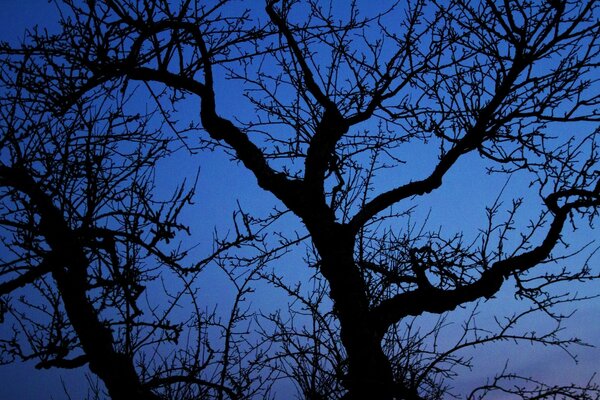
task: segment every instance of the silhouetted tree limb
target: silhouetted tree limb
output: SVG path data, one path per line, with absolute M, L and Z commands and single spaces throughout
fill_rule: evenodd
M 158 396 L 141 382 L 151 382 L 166 397 L 246 398 L 270 393 L 266 371 L 281 371 L 296 382 L 306 398 L 438 399 L 448 393 L 443 381 L 454 367 L 470 365 L 453 352 L 490 341 L 525 338 L 504 331 L 486 336 L 468 325 L 455 348 L 428 358 L 422 342 L 444 328 L 437 324 L 427 336 L 400 332 L 406 320 L 428 314 L 445 314 L 469 303 L 493 299 L 510 279 L 517 285 L 517 295 L 532 300 L 541 313 L 562 301 L 548 292 L 554 283 L 596 279 L 587 266 L 576 272 L 545 265 L 564 260 L 561 246 L 568 244 L 568 225 L 593 224 L 600 208 L 598 130 L 587 125 L 597 122 L 600 97 L 594 90 L 599 29 L 597 1 L 408 1 L 360 16 L 358 3 L 350 3 L 348 16 L 339 16 L 335 6 L 313 1 L 267 1 L 261 10 L 240 10 L 225 0 L 217 3 L 108 0 L 82 4 L 65 0 L 60 32 L 52 35 L 33 30 L 21 47 L 2 46 L 5 84 L 36 107 L 22 112 L 62 120 L 75 110 L 114 102 L 121 111 L 128 107 L 121 99 L 140 89 L 152 95 L 163 121 L 185 145 L 196 140 L 202 148 L 221 148 L 254 175 L 257 185 L 281 201 L 286 209 L 262 220 L 241 211 L 232 218 L 236 234 L 190 267 L 183 264 L 189 252 L 163 250 L 179 231 L 188 231 L 177 215 L 194 193 L 179 190 L 162 213 L 153 211 L 151 179 L 142 178 L 146 169 L 153 170 L 175 139 L 164 139 L 138 118 L 122 119 L 111 134 L 124 130 L 122 141 L 137 138 L 136 123 L 142 138 L 157 145 L 154 152 L 146 150 L 146 162 L 126 164 L 132 175 L 115 173 L 105 179 L 137 188 L 125 196 L 146 205 L 131 212 L 116 200 L 116 228 L 104 220 L 97 194 L 106 183 L 92 178 L 106 167 L 94 166 L 94 151 L 76 146 L 80 162 L 62 163 L 87 177 L 83 193 L 76 173 L 42 185 L 41 158 L 60 158 L 61 152 L 46 141 L 30 154 L 22 154 L 16 127 L 7 122 L 4 143 L 13 159 L 0 167 L 0 182 L 7 191 L 7 201 L 24 205 L 24 216 L 1 222 L 8 232 L 24 232 L 26 247 L 12 245 L 27 260 L 25 269 L 6 262 L 2 294 L 52 278 L 90 365 L 115 397 L 122 382 L 133 393 Z M 540 215 L 523 228 L 516 222 L 524 199 L 514 198 L 505 218 L 498 222 L 502 195 L 486 210 L 487 218 L 475 239 L 468 240 L 458 226 L 453 236 L 423 227 L 397 230 L 394 223 L 412 218 L 414 203 L 443 188 L 458 164 L 475 155 L 491 174 L 528 174 L 532 193 L 539 195 Z M 175 342 L 180 329 L 165 322 L 170 311 L 146 324 L 137 300 L 144 286 L 136 255 L 121 263 L 131 246 L 181 278 L 184 288 L 169 295 L 168 309 L 176 307 L 184 296 L 193 304 L 193 318 L 222 333 L 223 348 L 213 349 L 207 333 L 198 334 L 195 350 L 162 360 L 151 378 L 143 378 L 133 365 L 133 335 L 128 332 L 122 353 L 100 315 L 109 308 L 94 309 L 103 296 L 115 299 L 127 330 L 151 326 L 153 332 L 140 341 Z M 260 326 L 264 342 L 250 345 L 234 328 L 260 316 L 242 307 L 257 280 L 266 281 L 297 301 L 286 314 L 262 315 L 277 333 Z M 215 314 L 202 312 L 191 284 L 208 265 L 217 265 L 233 287 L 233 305 L 222 322 Z M 283 272 L 264 273 L 263 268 L 293 246 L 307 241 L 312 255 L 306 263 L 315 267 L 317 288 L 311 296 L 282 279 Z M 275 245 L 265 232 L 287 212 L 299 219 L 301 231 Z M 237 82 L 254 113 L 222 107 L 223 80 Z M 199 100 L 199 111 L 187 129 L 176 123 L 176 103 Z M 86 340 L 89 323 L 102 333 L 101 355 Z M 429 169 L 405 167 L 415 149 L 423 152 Z M 102 357 L 113 358 L 125 368 L 118 381 L 106 368 Z M 587 388 L 564 388 L 564 392 L 542 389 L 536 395 L 584 393 Z M 24 99 L 14 95 L 3 98 L 7 110 Z M 312 329 L 299 329 L 294 318 L 310 318 Z M 563 345 L 551 335 L 538 337 L 540 343 Z M 331 313 L 322 313 L 325 289 L 331 304 Z M 281 346 L 283 353 L 274 356 L 269 339 Z M 86 289 L 103 291 L 95 300 L 88 299 Z M 534 392 L 516 389 L 512 393 L 525 398 Z M 385 169 L 386 187 L 377 179 Z M 333 352 L 318 359 L 320 349 Z M 499 388 L 495 382 L 482 392 Z M 340 340 L 343 352 L 331 343 Z

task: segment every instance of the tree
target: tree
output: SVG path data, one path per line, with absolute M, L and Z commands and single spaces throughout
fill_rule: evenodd
M 405 328 L 424 314 L 445 314 L 469 303 L 491 300 L 509 281 L 516 286 L 516 296 L 562 321 L 552 307 L 577 299 L 558 295 L 552 288 L 563 283 L 589 280 L 598 276 L 586 265 L 578 269 L 550 265 L 565 260 L 569 226 L 595 222 L 600 205 L 597 78 L 592 75 L 598 64 L 598 5 L 596 1 L 415 1 L 398 3 L 380 12 L 360 13 L 358 3 L 267 1 L 263 10 L 248 11 L 231 2 L 107 1 L 78 2 L 66 0 L 62 6 L 61 31 L 55 35 L 33 30 L 19 49 L 4 45 L 3 147 L 2 178 L 6 247 L 15 254 L 2 265 L 2 294 L 28 284 L 37 288 L 53 306 L 41 349 L 23 358 L 38 357 L 43 365 L 88 364 L 114 399 L 192 396 L 243 398 L 269 394 L 269 370 L 293 377 L 306 398 L 383 399 L 441 398 L 447 391 L 442 378 L 464 361 L 453 354 L 464 347 L 507 338 L 567 346 L 577 341 L 559 338 L 559 328 L 546 335 L 512 335 L 510 330 L 529 310 L 500 325 L 499 333 L 484 332 L 468 321 L 454 350 L 427 355 L 421 342 L 440 333 L 442 323 L 422 338 Z M 236 237 L 218 241 L 214 253 L 191 268 L 185 266 L 187 253 L 167 250 L 177 231 L 187 229 L 176 217 L 194 191 L 179 190 L 163 207 L 155 203 L 150 175 L 172 147 L 182 144 L 188 155 L 219 148 L 253 174 L 258 187 L 273 195 L 285 207 L 262 219 L 239 210 L 234 216 Z M 157 258 L 157 269 L 169 269 L 184 280 L 212 261 L 219 262 L 238 289 L 217 367 L 206 368 L 199 351 L 171 368 L 149 368 L 131 348 L 131 332 L 148 326 L 154 336 L 144 340 L 164 344 L 173 329 L 159 316 L 149 323 L 140 319 L 154 308 L 138 306 L 143 257 Z M 504 219 L 501 198 L 487 207 L 488 218 L 474 237 L 429 229 L 425 222 L 400 230 L 397 225 L 413 215 L 412 205 L 438 190 L 459 161 L 475 154 L 491 176 L 527 176 L 541 211 L 526 224 L 519 217 L 524 201 L 515 197 Z M 296 329 L 293 318 L 298 308 L 283 314 L 253 315 L 271 322 L 276 331 L 262 330 L 266 340 L 259 347 L 238 339 L 232 326 L 251 317 L 241 305 L 256 279 L 287 291 L 312 321 L 312 330 Z M 316 288 L 309 296 L 287 283 L 278 269 L 269 272 L 265 266 L 297 243 L 308 243 Z M 599 392 L 593 383 L 585 387 L 527 387 L 511 390 L 518 395 L 590 397 Z M 219 108 L 220 91 L 227 82 L 238 82 L 254 114 Z M 264 235 L 272 224 L 292 213 L 301 224 L 296 233 L 274 241 Z M 136 91 L 146 91 L 157 108 L 153 114 L 128 116 L 126 99 L 141 100 Z M 177 107 L 199 99 L 199 120 L 183 125 Z M 417 150 L 430 163 L 425 171 L 408 169 L 403 163 Z M 475 398 L 518 376 L 506 373 L 471 395 Z M 230 357 L 232 345 L 254 360 L 246 365 L 246 356 Z M 211 342 L 198 339 L 198 347 L 212 354 Z M 217 379 L 197 378 L 208 371 L 220 370 Z M 204 320 L 218 327 L 219 319 L 204 315 Z M 232 370 L 231 359 L 248 368 Z M 179 296 L 167 296 L 169 304 L 179 304 Z M 203 312 L 196 306 L 195 321 L 202 321 Z M 65 357 L 74 351 L 81 353 L 74 360 Z M 281 358 L 292 368 L 281 369 Z M 331 301 L 331 313 L 322 310 Z
M 0 169 L 0 185 L 2 189 L 2 247 L 1 317 L 17 323 L 0 344 L 0 361 L 11 364 L 16 359 L 37 361 L 36 368 L 77 368 L 88 365 L 92 373 L 102 380 L 112 398 L 160 398 L 156 393 L 165 388 L 176 399 L 199 392 L 181 385 L 180 381 L 225 393 L 236 399 L 235 390 L 223 385 L 223 379 L 230 376 L 235 365 L 218 368 L 222 378 L 211 382 L 189 377 L 222 360 L 213 362 L 214 350 L 204 346 L 208 328 L 213 326 L 232 342 L 226 352 L 238 351 L 233 329 L 248 316 L 237 308 L 254 273 L 232 275 L 231 280 L 239 287 L 229 326 L 219 326 L 215 315 L 192 303 L 189 317 L 173 323 L 171 315 L 197 291 L 192 285 L 201 269 L 210 262 L 218 262 L 219 255 L 231 246 L 244 246 L 251 238 L 257 244 L 260 240 L 247 230 L 247 216 L 235 212 L 234 219 L 242 221 L 239 232 L 230 240 L 217 240 L 211 254 L 186 271 L 180 264 L 187 252 L 167 247 L 177 232 L 188 229 L 179 220 L 180 211 L 194 197 L 194 185 L 181 184 L 170 197 L 159 199 L 155 193 L 155 169 L 158 162 L 174 152 L 169 138 L 162 134 L 160 123 L 154 124 L 154 113 L 126 115 L 123 110 L 132 97 L 107 86 L 94 93 L 90 92 L 60 116 L 54 115 L 24 87 L 25 70 L 13 70 L 14 64 L 4 64 L 1 112 L 3 162 Z M 147 361 L 143 372 L 136 371 L 135 356 L 152 354 L 148 347 L 161 356 Z M 256 371 L 237 369 L 231 380 L 240 383 L 239 391 Z M 192 329 L 195 335 L 185 337 L 185 347 L 173 354 L 173 344 L 181 341 L 182 332 Z M 28 286 L 32 287 L 17 298 L 3 297 Z M 251 270 L 259 260 L 244 258 L 245 266 Z M 160 289 L 159 279 L 170 282 L 168 288 Z M 161 293 L 155 302 L 146 291 Z

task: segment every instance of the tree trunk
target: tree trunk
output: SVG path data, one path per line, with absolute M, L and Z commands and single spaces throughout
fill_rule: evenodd
M 90 303 L 86 295 L 85 288 L 87 284 L 80 272 L 64 271 L 61 265 L 57 265 L 53 271 L 53 276 L 60 291 L 67 314 L 72 325 L 77 334 L 82 347 L 87 357 L 90 370 L 100 378 L 104 383 L 112 400 L 159 400 L 158 396 L 142 386 L 132 360 L 128 357 L 114 349 L 112 334 L 109 328 L 100 321 L 96 311 Z M 76 263 L 67 266 L 71 269 L 75 268 L 80 269 L 87 268 L 87 264 Z M 78 258 L 84 261 L 84 256 Z
M 348 390 L 344 400 L 372 399 L 377 400 L 392 400 L 394 381 L 391 366 L 381 347 L 381 337 L 371 320 L 364 279 L 353 258 L 354 240 L 340 225 L 335 224 L 327 229 L 319 229 L 318 233 L 313 234 L 316 246 L 322 258 L 321 271 L 324 277 L 328 280 L 330 287 L 330 296 L 334 303 L 334 311 L 340 322 L 341 330 L 341 339 L 348 356 L 348 374 L 344 383 Z
M 3 185 L 13 188 L 27 195 L 40 217 L 39 230 L 52 250 L 47 256 L 47 261 L 51 267 L 52 274 L 60 294 L 66 313 L 87 358 L 90 370 L 104 382 L 109 394 L 113 400 L 158 400 L 159 397 L 143 386 L 135 369 L 133 360 L 116 349 L 110 328 L 103 323 L 98 312 L 88 298 L 86 290 L 88 285 L 87 274 L 89 263 L 83 246 L 79 241 L 77 236 L 64 219 L 62 211 L 55 206 L 52 198 L 45 193 L 27 171 L 15 168 L 1 167 L 0 174 Z

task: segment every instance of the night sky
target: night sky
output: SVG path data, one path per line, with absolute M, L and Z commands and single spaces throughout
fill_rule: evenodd
M 200 245 L 198 256 L 203 254 L 202 246 L 210 247 L 214 227 L 229 223 L 232 211 L 238 202 L 247 210 L 260 214 L 268 213 L 273 206 L 282 207 L 273 197 L 257 188 L 254 178 L 239 163 L 231 162 L 225 153 L 218 151 L 187 158 L 178 156 L 163 163 L 157 177 L 159 190 L 171 191 L 176 179 L 192 179 L 199 169 L 199 187 L 195 204 L 185 212 L 192 231 L 191 240 Z M 502 370 L 507 361 L 512 370 L 552 384 L 585 383 L 598 371 L 599 348 L 573 348 L 580 362 L 576 364 L 561 350 L 523 344 L 516 346 L 512 343 L 506 342 L 476 349 L 467 353 L 473 355 L 475 368 L 471 371 L 462 369 L 453 385 L 457 392 L 467 392 Z M 416 216 L 422 218 L 428 217 L 428 227 L 440 227 L 446 232 L 464 231 L 466 235 L 476 235 L 485 215 L 485 206 L 493 202 L 506 182 L 505 177 L 487 175 L 484 170 L 485 166 L 476 156 L 471 155 L 462 160 L 449 174 L 440 190 L 418 200 L 419 207 Z M 63 384 L 74 399 L 82 398 L 87 391 L 86 368 L 79 371 L 35 370 L 32 362 L 0 366 L 0 400 L 66 399 Z M 42 0 L 0 0 L 0 40 L 17 43 L 25 28 L 36 25 L 55 30 L 58 17 L 54 5 Z M 597 299 L 571 306 L 564 310 L 579 309 L 567 323 L 564 337 L 578 336 L 588 343 L 600 345 L 600 303 Z M 514 285 L 509 281 L 496 298 L 480 306 L 481 321 L 493 322 L 492 316 L 508 315 L 524 306 L 514 300 Z M 242 119 L 251 116 L 251 107 L 238 105 L 243 99 L 235 84 L 221 81 L 219 85 L 225 95 L 217 95 L 218 107 L 228 116 L 238 115 Z M 507 200 L 525 195 L 525 210 L 535 215 L 539 207 L 538 198 L 527 198 L 528 182 L 525 177 L 517 174 L 509 182 L 502 198 Z M 290 282 L 307 280 L 310 273 L 301 262 L 303 251 L 298 249 L 298 254 L 288 255 L 278 264 Z M 209 289 L 202 292 L 204 301 L 221 304 L 227 302 L 227 284 L 215 273 Z M 422 177 L 430 168 L 432 159 L 420 154 L 407 155 L 408 164 L 416 177 Z M 582 224 L 581 228 L 570 236 L 574 245 L 586 243 L 599 235 Z M 597 284 L 566 285 L 562 290 L 587 295 L 597 294 Z M 257 291 L 253 302 L 257 307 L 273 305 L 273 295 Z M 541 331 L 549 323 L 541 314 L 529 322 L 527 328 L 538 326 Z M 381 191 L 397 183 L 394 176 L 383 175 L 380 182 Z M 600 254 L 595 254 L 590 263 L 597 271 L 600 261 Z M 471 310 L 467 309 L 455 312 L 456 323 Z M 188 112 L 193 116 L 198 111 L 197 103 L 190 102 Z M 586 259 L 584 255 L 567 261 L 575 265 Z M 0 326 L 0 333 L 6 333 L 11 328 L 4 324 Z M 280 393 L 284 399 L 286 388 L 282 386 Z M 290 219 L 290 224 L 298 224 L 297 220 Z M 434 318 L 424 317 L 427 324 Z M 581 124 L 580 129 L 590 128 Z

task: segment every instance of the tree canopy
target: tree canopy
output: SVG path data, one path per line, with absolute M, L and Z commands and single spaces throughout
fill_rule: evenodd
M 600 210 L 598 61 L 600 27 L 597 1 L 459 0 L 420 0 L 374 5 L 364 2 L 270 0 L 255 2 L 180 0 L 64 0 L 58 5 L 60 24 L 58 30 L 29 29 L 20 45 L 0 45 L 0 224 L 3 254 L 0 263 L 0 319 L 11 326 L 0 339 L 0 362 L 35 360 L 37 368 L 86 368 L 103 383 L 94 395 L 120 399 L 242 399 L 278 397 L 281 381 L 293 385 L 299 397 L 309 399 L 442 399 L 452 395 L 452 379 L 469 372 L 470 360 L 461 352 L 488 343 L 509 340 L 570 349 L 582 341 L 562 335 L 565 306 L 594 296 L 577 294 L 577 284 L 597 278 L 594 244 L 575 239 L 575 229 L 591 232 Z M 228 187 L 226 180 L 203 181 L 202 168 L 216 159 L 228 160 L 273 201 L 268 212 L 254 212 L 240 203 L 216 228 L 211 243 L 194 238 L 203 222 L 189 217 L 204 206 L 203 195 L 211 186 Z M 506 371 L 489 371 L 490 378 L 462 397 L 479 400 L 497 391 L 518 398 L 598 398 L 597 383 L 558 385 Z M 484 173 L 471 183 L 479 197 L 460 197 L 470 214 L 483 216 L 440 227 L 427 217 L 428 199 L 440 192 L 463 163 Z M 479 324 L 478 305 L 495 302 L 503 289 L 527 306 L 495 324 Z M 532 314 L 547 316 L 556 323 L 546 331 L 521 330 Z M 272 289 L 284 294 L 287 300 L 277 306 L 252 299 Z M 454 314 L 464 321 L 448 341 L 445 321 Z M 214 272 L 227 280 L 229 290 L 220 294 Z M 440 198 L 434 205 L 449 214 L 456 212 Z M 199 174 L 182 173 L 199 162 Z M 232 198 L 241 196 L 237 187 L 229 187 Z M 439 322 L 426 327 L 435 314 Z

